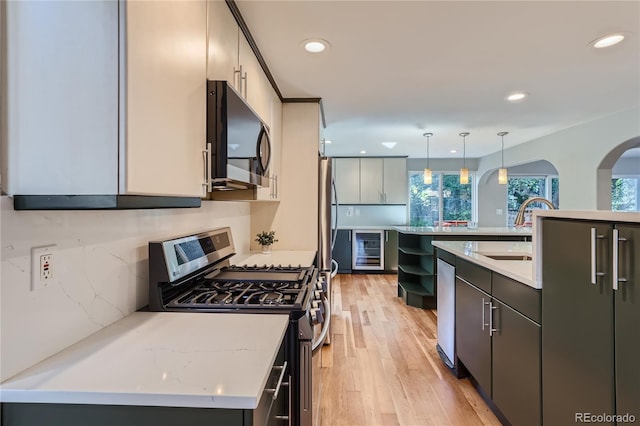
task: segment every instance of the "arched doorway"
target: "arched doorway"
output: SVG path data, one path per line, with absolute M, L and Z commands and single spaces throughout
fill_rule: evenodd
M 597 206 L 599 210 L 640 211 L 640 137 L 635 137 L 619 145 L 610 151 L 603 159 L 598 167 Z

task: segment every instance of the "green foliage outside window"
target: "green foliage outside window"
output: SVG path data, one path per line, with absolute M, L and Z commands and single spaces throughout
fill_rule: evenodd
M 459 175 L 455 174 L 447 175 L 433 173 L 433 184 L 424 184 L 422 173 L 411 173 L 409 179 L 409 226 L 437 226 L 447 221 L 471 221 L 472 202 L 471 198 L 472 184 L 463 185 L 459 183 Z M 441 196 L 443 212 L 440 212 L 440 200 Z M 442 178 L 442 192 L 440 192 L 440 182 Z M 472 178 L 470 175 L 470 183 Z
M 613 178 L 611 188 L 612 210 L 615 211 L 638 211 L 638 178 Z

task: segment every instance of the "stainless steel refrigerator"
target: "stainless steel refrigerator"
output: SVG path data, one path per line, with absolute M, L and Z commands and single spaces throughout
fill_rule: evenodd
M 317 264 L 325 286 L 329 308 L 331 305 L 332 300 L 331 294 L 332 290 L 331 285 L 331 280 L 337 272 L 338 266 L 337 262 L 332 259 L 332 251 L 337 231 L 337 223 L 338 201 L 336 196 L 335 185 L 332 169 L 332 158 L 323 156 L 319 156 L 319 170 L 318 237 Z M 326 344 L 330 343 L 330 312 L 325 312 L 325 316 L 329 323 L 326 329 L 326 336 L 324 340 Z

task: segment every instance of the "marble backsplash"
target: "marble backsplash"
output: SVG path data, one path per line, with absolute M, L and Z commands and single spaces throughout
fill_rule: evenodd
M 203 201 L 202 207 L 194 209 L 169 209 L 102 211 L 13 211 L 13 202 L 8 196 L 1 196 L 0 201 L 1 280 L 0 285 L 0 381 L 4 380 L 146 305 L 148 300 L 148 265 L 147 242 L 152 240 L 230 225 L 232 230 L 237 253 L 248 253 L 250 241 L 250 207 L 248 203 Z M 31 247 L 56 244 L 52 269 L 53 278 L 47 286 L 31 292 Z

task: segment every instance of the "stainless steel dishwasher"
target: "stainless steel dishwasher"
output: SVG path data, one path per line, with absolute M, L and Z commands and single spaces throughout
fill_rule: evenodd
M 455 267 L 446 262 L 438 257 L 437 262 L 437 347 L 438 352 L 444 363 L 451 369 L 455 369 Z

